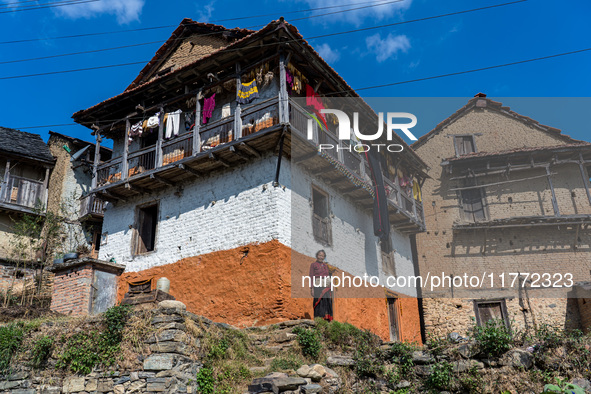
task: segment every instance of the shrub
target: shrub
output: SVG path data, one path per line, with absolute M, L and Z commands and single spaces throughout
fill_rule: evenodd
M 208 367 L 201 367 L 197 373 L 196 377 L 196 381 L 198 385 L 198 392 L 201 394 L 213 394 L 215 385 L 214 384 L 214 378 L 212 369 Z
M 511 348 L 512 340 L 511 333 L 502 320 L 493 320 L 488 321 L 485 326 L 474 326 L 472 329 L 472 336 L 479 348 L 481 354 L 485 356 L 496 357 L 501 355 Z
M 4 326 L 0 327 L 0 371 L 4 371 L 8 370 L 13 355 L 17 352 L 21 345 L 24 337 L 25 331 L 21 325 L 14 324 Z
M 384 364 L 381 359 L 381 355 L 379 351 L 377 337 L 369 331 L 361 331 L 354 356 L 355 364 L 355 371 L 358 377 L 375 377 L 384 373 Z
M 57 364 L 58 368 L 69 368 L 72 372 L 86 374 L 90 373 L 95 366 L 100 365 L 112 365 L 115 361 L 116 357 L 120 352 L 120 344 L 122 337 L 122 333 L 130 311 L 130 306 L 114 306 L 106 311 L 104 315 L 106 328 L 101 334 L 96 331 L 92 331 L 88 333 L 83 332 L 74 334 L 65 341 L 64 352 L 61 354 Z
M 302 350 L 302 353 L 306 356 L 308 356 L 314 360 L 318 358 L 321 347 L 321 343 L 316 330 L 312 329 L 304 329 L 300 327 L 296 327 L 293 331 L 297 336 L 297 340 Z
M 426 383 L 428 387 L 434 389 L 443 390 L 448 389 L 451 383 L 452 379 L 452 373 L 453 369 L 451 364 L 447 362 L 442 362 L 433 365 L 429 376 Z
M 40 368 L 44 364 L 45 364 L 52 352 L 54 343 L 54 339 L 47 336 L 41 336 L 35 343 L 32 350 L 31 355 L 30 365 L 35 368 Z
M 544 386 L 543 393 L 559 393 L 580 394 L 585 394 L 585 390 L 579 386 L 574 384 L 565 382 L 566 381 L 562 379 L 556 378 L 556 385 L 552 384 L 548 384 Z

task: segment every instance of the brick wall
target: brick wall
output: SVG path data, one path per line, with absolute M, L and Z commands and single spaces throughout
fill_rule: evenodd
M 92 265 L 84 264 L 55 274 L 53 285 L 53 292 L 50 310 L 61 313 L 75 315 L 88 315 L 91 301 L 91 294 L 93 275 Z
M 591 255 L 591 229 L 569 225 L 453 231 L 452 226 L 463 221 L 458 194 L 449 189 L 462 186 L 459 181 L 449 179 L 459 174 L 448 175 L 441 165 L 442 160 L 455 156 L 453 134 L 475 134 L 476 149 L 480 152 L 494 152 L 527 147 L 559 146 L 570 142 L 555 133 L 546 132 L 533 122 L 520 119 L 504 110 L 486 108 L 472 108 L 444 126 L 439 132 L 415 147 L 417 153 L 431 167 L 422 191 L 427 231 L 417 236 L 420 273 L 424 278 L 428 273 L 460 276 L 465 273 L 480 275 L 484 272 L 572 273 L 575 282 L 589 279 Z M 486 187 L 485 191 L 490 219 L 504 219 L 512 217 L 554 215 L 548 183 L 546 177 Z M 462 332 L 472 324 L 475 314 L 472 300 L 487 298 L 485 294 L 476 292 L 460 297 L 448 288 L 444 291 L 423 290 L 426 329 L 428 334 L 443 334 L 453 331 Z M 566 291 L 559 296 L 540 292 L 529 294 L 527 300 L 507 297 L 508 316 L 518 328 L 542 322 L 562 327 L 572 327 L 579 324 L 576 300 L 566 300 Z M 588 201 L 578 164 L 552 165 L 552 180 L 561 214 L 591 214 L 591 205 Z M 495 175 L 479 178 L 481 184 L 526 178 L 545 174 L 539 168 L 502 175 Z

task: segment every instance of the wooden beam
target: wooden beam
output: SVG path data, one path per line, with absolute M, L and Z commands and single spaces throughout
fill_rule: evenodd
M 122 196 L 112 193 L 105 191 L 107 190 L 103 190 L 96 193 L 101 196 L 101 199 L 112 202 L 115 202 L 124 200 L 124 198 Z
M 98 166 L 100 162 L 100 145 L 101 139 L 100 134 L 97 130 L 95 133 L 95 151 L 93 165 L 92 169 L 92 173 L 91 190 L 95 189 L 97 186 L 97 172 Z
M 125 188 L 132 191 L 139 193 L 146 194 L 148 194 L 150 191 L 142 187 L 141 187 L 132 184 L 128 182 L 126 183 L 125 184 Z
M 584 161 L 583 158 L 582 153 L 579 153 L 579 163 L 578 163 L 580 171 L 582 178 L 583 184 L 585 188 L 589 203 L 591 204 L 591 195 L 588 184 L 589 182 L 589 177 L 585 175 L 585 170 L 583 165 Z
M 201 88 L 196 95 L 195 114 L 195 122 L 193 132 L 193 156 L 197 155 L 200 151 L 201 143 L 200 131 L 201 113 L 200 97 L 202 92 Z
M 6 165 L 4 174 L 4 178 L 2 179 L 2 183 L 0 189 L 0 201 L 4 201 L 5 199 L 6 192 L 8 188 L 8 184 L 10 175 L 10 159 L 6 159 Z
M 549 184 L 552 196 L 552 203 L 555 215 L 556 216 L 560 216 L 560 213 L 557 201 L 555 192 L 551 179 L 550 165 L 546 166 L 546 173 L 548 184 Z
M 214 160 L 220 163 L 224 166 L 228 168 L 232 165 L 231 164 L 222 159 L 215 155 L 214 154 L 214 153 L 210 151 L 209 154 L 209 158 L 212 160 Z
M 44 210 L 47 211 L 48 193 L 48 186 L 50 169 L 48 168 L 46 168 L 45 176 L 43 186 L 43 202 Z
M 258 158 L 261 158 L 261 154 L 254 148 L 253 148 L 244 142 L 241 142 L 239 145 L 240 148 L 245 150 L 249 153 Z
M 164 107 L 161 106 L 160 109 L 159 123 L 158 134 L 158 139 L 156 144 L 155 161 L 156 159 L 155 168 L 158 168 L 162 166 L 163 159 L 162 148 L 163 137 L 164 129 Z
M 240 157 L 241 158 L 245 160 L 249 160 L 250 158 L 238 150 L 236 150 L 235 146 L 230 146 L 229 150 L 233 153 Z
M 184 164 L 178 164 L 177 167 L 182 170 L 193 175 L 197 177 L 202 177 L 203 175 L 202 173 Z
M 310 159 L 315 157 L 318 156 L 318 152 L 316 151 L 314 151 L 314 152 L 297 157 L 292 159 L 292 163 L 296 164 Z
M 238 101 L 235 108 L 234 121 L 234 138 L 237 140 L 242 138 L 242 125 L 241 110 L 241 106 Z M 235 66 L 236 74 L 236 98 L 239 95 L 241 87 L 241 65 L 237 62 Z
M 158 182 L 171 186 L 175 186 L 177 185 L 173 182 L 155 174 L 150 174 L 150 178 L 155 180 Z
M 331 165 L 328 165 L 309 172 L 313 175 L 317 175 L 334 169 L 335 168 Z
M 464 187 L 452 188 L 448 190 L 450 191 L 457 191 L 473 189 L 499 185 L 504 184 L 524 181 L 529 180 L 546 177 L 549 176 L 546 174 L 542 175 L 541 175 L 524 178 L 513 180 L 503 181 L 486 184 L 478 185 Z M 549 175 L 557 175 L 559 175 L 557 173 L 553 173 Z
M 125 133 L 123 150 L 121 166 L 121 179 L 124 180 L 128 178 L 128 161 L 129 145 L 130 123 L 129 116 L 125 120 Z

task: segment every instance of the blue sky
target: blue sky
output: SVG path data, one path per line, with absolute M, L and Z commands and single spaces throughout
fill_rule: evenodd
M 0 0 L 0 41 L 42 38 L 40 41 L 0 45 L 0 87 L 3 118 L 0 125 L 41 134 L 46 140 L 49 129 L 90 141 L 90 130 L 80 126 L 60 126 L 25 129 L 29 127 L 72 123 L 71 114 L 120 93 L 136 77 L 143 64 L 99 70 L 15 79 L 1 79 L 6 77 L 150 60 L 156 51 L 183 18 L 214 22 L 218 20 L 265 14 L 274 15 L 218 23 L 231 27 L 237 26 L 254 28 L 282 16 L 297 26 L 304 37 L 417 19 L 502 3 L 506 1 L 475 1 L 380 0 L 384 5 L 296 21 L 294 19 L 340 10 L 334 8 L 310 12 L 291 13 L 298 10 L 346 4 L 341 10 L 366 6 L 370 0 L 220 1 L 99 0 L 73 5 L 25 11 L 16 7 L 33 3 L 9 4 L 24 0 Z M 567 52 L 591 47 L 591 4 L 581 0 L 564 3 L 542 0 L 530 0 L 519 3 L 491 9 L 344 35 L 315 39 L 309 41 L 354 89 L 439 75 Z M 484 92 L 490 97 L 510 97 L 503 101 L 518 112 L 555 127 L 578 139 L 591 140 L 587 118 L 590 99 L 562 100 L 555 110 L 549 100 L 512 100 L 511 97 L 588 97 L 591 86 L 591 51 L 582 53 L 508 67 L 376 89 L 359 91 L 362 96 L 381 97 L 471 97 L 478 92 Z M 441 100 L 442 105 L 434 105 L 429 116 L 419 117 L 419 134 L 424 133 L 463 104 L 466 100 Z M 17 63 L 2 62 L 143 43 L 155 43 L 131 48 Z M 172 25 L 168 28 L 57 40 L 53 37 L 161 26 Z M 42 0 L 39 4 L 56 1 Z

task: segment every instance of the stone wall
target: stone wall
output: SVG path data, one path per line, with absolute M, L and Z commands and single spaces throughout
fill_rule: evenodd
M 460 111 L 442 123 L 435 133 L 413 146 L 418 154 L 431 168 L 422 190 L 427 232 L 416 235 L 420 272 L 423 277 L 437 275 L 454 276 L 492 274 L 526 273 L 572 274 L 575 282 L 589 279 L 591 255 L 591 229 L 572 225 L 464 230 L 453 229 L 454 225 L 464 223 L 458 193 L 450 189 L 462 186 L 461 181 L 449 179 L 459 175 L 454 172 L 451 176 L 441 164 L 444 159 L 455 157 L 454 135 L 473 134 L 478 152 L 496 152 L 527 147 L 558 146 L 574 142 L 568 138 L 529 119 L 521 118 L 505 108 L 498 108 L 482 98 L 483 106 Z M 566 301 L 570 289 L 552 294 L 535 289 L 519 299 L 516 286 L 510 289 L 505 281 L 505 294 L 496 293 L 496 297 L 505 299 L 510 319 L 518 329 L 542 322 L 562 327 L 575 327 L 579 324 L 575 300 Z M 543 177 L 522 181 L 484 187 L 489 220 L 526 216 L 554 215 L 551 194 L 547 179 Z M 453 331 L 461 332 L 471 325 L 475 316 L 473 300 L 490 298 L 479 289 L 462 293 L 452 287 L 430 289 L 427 285 L 423 290 L 426 333 L 440 335 Z M 552 165 L 552 180 L 561 215 L 591 214 L 591 205 L 588 200 L 578 164 Z M 481 184 L 512 181 L 544 174 L 540 169 L 534 169 L 478 178 Z M 495 288 L 501 287 L 496 275 Z

